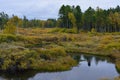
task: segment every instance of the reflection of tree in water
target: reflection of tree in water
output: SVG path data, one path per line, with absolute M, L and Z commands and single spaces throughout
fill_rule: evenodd
M 101 61 L 102 62 L 106 60 L 104 57 L 96 56 L 94 57 L 96 65 L 99 65 L 97 64 Z
M 78 63 L 80 60 L 80 55 L 74 55 L 73 57 Z
M 116 70 L 119 75 L 119 79 L 120 77 L 120 69 L 116 66 L 115 65 Z
M 112 62 L 108 60 L 110 59 L 108 59 L 105 57 L 96 56 L 88 55 L 83 55 L 84 59 L 88 62 L 88 66 L 91 66 L 91 62 L 93 58 L 94 60 L 96 65 L 99 65 L 97 64 L 101 61 L 102 62 L 107 61 L 108 62 Z
M 35 76 L 35 74 L 39 73 L 37 71 L 29 70 L 31 71 L 26 71 L 13 73 L 5 72 L 0 72 L 0 77 L 4 78 L 6 80 L 26 80 L 31 77 Z
M 93 56 L 88 55 L 90 56 L 86 55 L 84 55 L 85 60 L 87 60 L 88 64 L 88 66 L 91 66 L 91 61 L 93 57 Z
M 116 69 L 116 70 L 120 77 L 120 71 L 115 65 Z
M 115 59 L 111 58 L 107 58 L 107 62 L 110 63 L 115 63 L 116 62 Z

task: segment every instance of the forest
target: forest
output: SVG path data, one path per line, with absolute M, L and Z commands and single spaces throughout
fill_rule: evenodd
M 71 33 L 77 32 L 75 33 L 77 33 L 81 31 L 93 31 L 91 30 L 98 32 L 120 32 L 120 6 L 115 7 L 117 8 L 112 8 L 105 10 L 106 9 L 102 9 L 98 7 L 95 9 L 91 7 L 89 7 L 86 11 L 82 12 L 80 7 L 79 5 L 75 6 L 66 5 L 62 5 L 60 9 L 59 10 L 58 15 L 58 19 L 49 19 L 45 20 L 33 19 L 27 19 L 27 17 L 25 16 L 22 18 L 17 17 L 19 16 L 14 16 L 14 15 L 11 17 L 7 16 L 9 15 L 3 12 L 0 13 L 0 28 L 1 30 L 8 27 L 8 25 L 15 26 L 10 28 L 12 28 L 16 27 L 17 25 L 17 27 L 26 28 L 56 28 L 54 27 L 61 28 L 70 29 L 74 29 L 74 31 L 67 31 Z

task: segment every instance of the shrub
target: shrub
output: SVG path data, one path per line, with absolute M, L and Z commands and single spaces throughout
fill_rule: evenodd
M 75 29 L 66 29 L 66 31 L 64 32 L 69 33 L 77 33 Z
M 112 36 L 106 35 L 108 36 L 103 36 L 100 42 L 100 43 L 104 44 L 108 44 L 108 43 L 112 42 L 113 38 Z
M 113 43 L 109 43 L 109 44 L 105 46 L 105 49 L 112 50 L 110 49 L 115 50 L 120 50 L 120 43 L 112 42 Z
M 3 42 L 7 42 L 16 41 L 17 39 L 18 38 L 14 35 L 8 34 L 4 34 L 0 35 L 0 43 Z
M 3 32 L 3 33 L 8 34 L 15 34 L 16 32 L 16 26 L 10 22 L 8 21 L 6 25 L 5 24 L 5 28 Z
M 94 27 L 93 29 L 92 27 L 91 32 L 92 34 L 96 34 L 97 32 Z
M 66 28 L 61 28 L 63 29 L 60 29 L 59 33 L 60 31 L 60 33 L 63 32 L 63 33 L 66 32 Z
M 37 52 L 40 53 L 40 57 L 46 60 L 49 60 L 60 57 L 63 57 L 67 55 L 64 49 L 60 47 L 55 47 L 57 48 L 44 49 L 40 49 L 42 50 L 38 49 Z
M 55 33 L 60 31 L 62 29 L 58 28 L 55 28 L 51 30 L 50 33 Z

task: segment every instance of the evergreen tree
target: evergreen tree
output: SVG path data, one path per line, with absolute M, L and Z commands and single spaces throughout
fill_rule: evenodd
M 75 8 L 73 13 L 74 13 L 76 20 L 77 29 L 79 30 L 82 26 L 82 12 L 80 6 L 76 6 L 76 8 Z
M 84 21 L 84 29 L 90 31 L 91 31 L 91 29 L 95 26 L 93 25 L 95 21 L 94 22 L 95 16 L 94 18 L 95 12 L 96 11 L 92 8 L 90 7 L 85 11 L 84 15 L 84 19 L 83 17 Z
M 3 12 L 1 12 L 0 15 L 0 29 L 3 29 L 4 28 L 4 24 L 6 24 L 9 18 L 8 15 Z

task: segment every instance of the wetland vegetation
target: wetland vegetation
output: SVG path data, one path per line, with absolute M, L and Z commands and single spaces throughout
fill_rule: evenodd
M 32 20 L 28 20 L 24 15 L 24 19 L 20 19 L 19 17 L 15 16 L 11 18 L 6 14 L 2 12 L 0 17 L 0 29 L 1 27 L 0 34 L 0 71 L 5 71 L 9 72 L 30 70 L 47 71 L 60 71 L 69 70 L 74 66 L 78 64 L 78 61 L 74 60 L 71 55 L 71 53 L 74 54 L 90 54 L 99 56 L 103 56 L 111 58 L 115 64 L 117 71 L 120 71 L 120 7 L 118 6 L 115 8 L 104 10 L 100 8 L 98 8 L 95 10 L 90 7 L 83 13 L 81 11 L 80 6 L 68 6 L 70 5 L 65 6 L 63 5 L 60 9 L 59 13 L 59 17 L 57 20 L 53 19 L 49 19 L 45 21 L 41 20 L 34 19 Z

